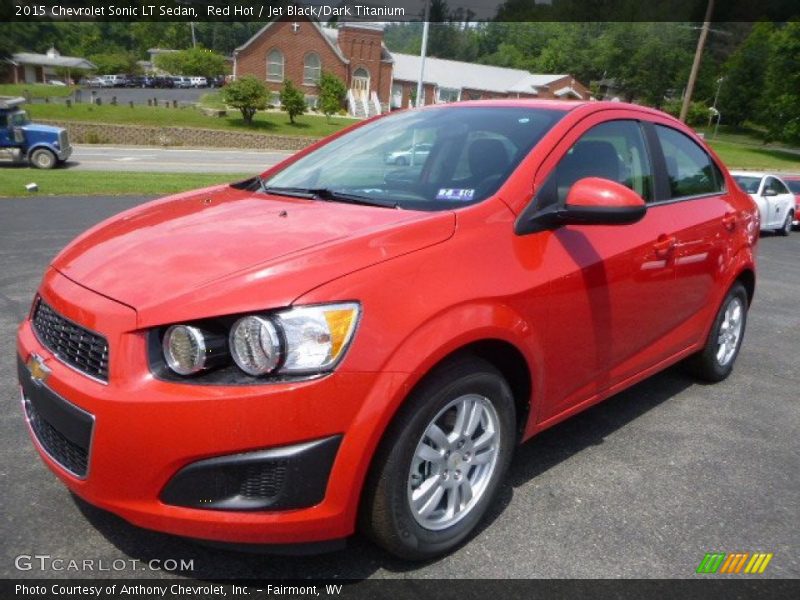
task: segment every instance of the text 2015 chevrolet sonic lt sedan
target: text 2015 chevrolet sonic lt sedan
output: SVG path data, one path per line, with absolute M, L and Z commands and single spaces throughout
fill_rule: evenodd
M 239 544 L 337 543 L 359 528 L 396 555 L 420 559 L 447 552 L 470 535 L 496 495 L 517 443 L 682 359 L 705 381 L 728 377 L 740 348 L 755 282 L 754 250 L 759 228 L 757 208 L 704 143 L 678 121 L 657 111 L 626 104 L 543 101 L 491 101 L 431 107 L 367 121 L 318 143 L 250 181 L 179 194 L 129 210 L 94 227 L 66 247 L 47 270 L 18 338 L 19 377 L 27 421 L 41 458 L 75 494 L 140 526 L 189 537 Z M 400 165 L 386 163 L 385 155 L 424 144 L 430 149 Z

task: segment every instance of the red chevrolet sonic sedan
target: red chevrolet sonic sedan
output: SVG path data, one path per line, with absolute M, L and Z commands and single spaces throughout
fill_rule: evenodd
M 67 246 L 50 265 L 18 335 L 18 367 L 24 412 L 36 447 L 49 468 L 77 495 L 142 527 L 219 543 L 335 546 L 358 529 L 398 556 L 421 560 L 448 552 L 472 533 L 500 487 L 517 443 L 681 360 L 706 381 L 728 377 L 740 347 L 754 290 L 758 214 L 752 199 L 735 185 L 722 163 L 689 128 L 661 112 L 622 103 L 502 100 L 429 107 L 365 121 L 316 144 L 251 180 L 174 195 L 124 212 L 92 228 Z M 407 161 L 386 161 L 399 152 Z

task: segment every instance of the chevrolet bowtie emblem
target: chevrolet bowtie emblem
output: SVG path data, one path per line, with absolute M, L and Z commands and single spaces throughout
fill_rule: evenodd
M 31 354 L 26 364 L 31 376 L 31 378 L 34 384 L 39 385 L 43 384 L 49 376 L 52 370 L 46 366 L 43 358 L 36 354 Z

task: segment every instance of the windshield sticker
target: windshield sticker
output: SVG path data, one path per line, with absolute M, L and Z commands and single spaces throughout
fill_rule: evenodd
M 471 201 L 474 197 L 475 193 L 475 189 L 441 188 L 436 196 L 436 200 Z

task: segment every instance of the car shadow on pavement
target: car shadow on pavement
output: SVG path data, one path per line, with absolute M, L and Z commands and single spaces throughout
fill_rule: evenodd
M 396 559 L 358 535 L 349 539 L 345 549 L 325 554 L 305 556 L 285 556 L 262 553 L 248 553 L 224 550 L 205 546 L 187 539 L 138 528 L 107 512 L 92 506 L 74 495 L 74 501 L 83 515 L 107 540 L 123 553 L 145 565 L 154 560 L 193 560 L 193 569 L 173 574 L 189 578 L 208 581 L 223 581 L 231 579 L 247 579 L 253 582 L 280 579 L 365 579 L 380 569 L 394 572 L 407 572 L 418 568 L 420 564 Z M 515 490 L 551 468 L 592 446 L 602 444 L 606 437 L 696 383 L 678 367 L 673 367 L 542 433 L 518 448 L 505 484 L 475 535 L 489 527 L 512 501 Z M 165 576 L 163 572 L 150 572 L 151 577 Z

